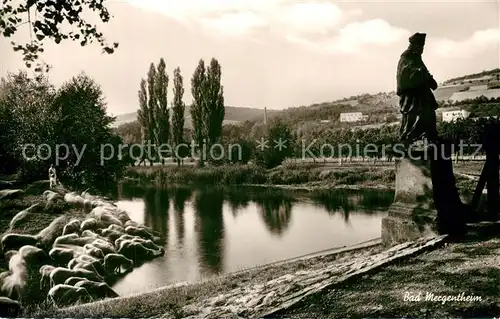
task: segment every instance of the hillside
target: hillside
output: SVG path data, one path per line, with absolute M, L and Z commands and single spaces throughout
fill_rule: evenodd
M 394 91 L 386 93 L 363 94 L 333 101 L 304 106 L 292 107 L 282 110 L 267 110 L 268 120 L 279 116 L 293 125 L 306 122 L 320 123 L 331 123 L 324 126 L 333 124 L 337 127 L 350 126 L 355 124 L 338 123 L 341 112 L 362 112 L 367 118 L 363 125 L 373 125 L 397 120 L 399 116 L 398 98 Z M 439 102 L 458 102 L 483 96 L 490 98 L 500 97 L 500 68 L 459 77 L 444 81 L 434 93 Z M 257 108 L 227 106 L 224 124 L 235 124 L 247 121 L 262 122 L 264 118 L 264 110 Z M 118 115 L 114 127 L 136 120 L 137 112 Z M 186 106 L 186 128 L 192 128 L 191 119 L 188 108 Z
M 264 109 L 243 107 L 225 106 L 225 117 L 224 124 L 234 124 L 246 121 L 247 120 L 256 121 L 263 120 L 264 116 Z M 123 124 L 131 122 L 137 120 L 137 112 L 133 112 L 129 113 L 123 114 L 116 116 L 116 120 L 112 127 L 117 127 Z M 189 106 L 186 106 L 185 115 L 185 124 L 186 128 L 192 128 L 191 118 L 189 110 Z M 276 110 L 271 110 L 267 109 L 267 114 L 271 117 L 280 112 Z

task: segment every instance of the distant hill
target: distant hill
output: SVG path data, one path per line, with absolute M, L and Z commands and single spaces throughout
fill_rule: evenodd
M 224 124 L 236 124 L 247 120 L 256 121 L 264 119 L 264 109 L 252 108 L 245 107 L 225 106 L 225 115 Z M 123 124 L 137 120 L 137 112 L 130 112 L 132 113 L 121 114 L 116 116 L 116 120 L 112 127 L 117 127 Z M 191 117 L 189 109 L 189 106 L 186 106 L 185 113 L 185 127 L 188 128 L 192 127 Z M 267 110 L 268 117 L 272 117 L 281 111 L 275 110 L 271 110 Z
M 496 78 L 497 80 L 500 75 L 500 68 L 496 68 L 496 69 L 489 70 L 463 76 L 450 79 L 444 82 L 444 84 L 448 84 L 449 83 L 462 81 L 474 79 L 489 78 Z

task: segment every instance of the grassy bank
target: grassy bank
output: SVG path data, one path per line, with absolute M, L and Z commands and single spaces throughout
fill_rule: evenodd
M 500 285 L 500 269 L 498 263 L 498 254 L 500 250 L 500 240 L 496 236 L 471 232 L 463 242 L 450 244 L 443 248 L 420 255 L 403 262 L 388 266 L 379 272 L 360 281 L 347 282 L 333 289 L 326 290 L 306 299 L 287 310 L 275 313 L 273 317 L 298 319 L 303 318 L 343 318 L 347 317 L 362 318 L 391 318 L 395 317 L 416 318 L 490 318 L 500 315 Z M 473 301 L 455 300 L 444 302 L 432 300 L 429 294 L 436 296 L 456 296 L 462 293 L 466 296 L 481 297 Z
M 215 186 L 248 185 L 275 186 L 286 188 L 306 189 L 311 190 L 325 188 L 371 188 L 394 189 L 395 185 L 394 163 L 375 165 L 368 163 L 346 163 L 342 166 L 330 163 L 289 163 L 273 169 L 267 170 L 257 166 L 249 165 L 227 165 L 203 168 L 192 166 L 181 167 L 171 166 L 133 167 L 127 171 L 125 181 L 139 187 L 164 187 L 172 185 L 206 185 Z M 457 174 L 456 179 L 458 188 L 463 196 L 472 194 L 478 182 Z M 481 163 L 465 163 L 455 164 L 455 171 L 479 174 L 482 167 Z
M 0 233 L 2 237 L 9 229 L 9 224 L 15 215 L 25 209 L 33 205 L 38 204 L 44 207 L 40 213 L 34 214 L 30 214 L 19 223 L 10 231 L 23 234 L 30 234 L 34 235 L 51 223 L 53 219 L 64 214 L 73 215 L 77 213 L 77 210 L 72 210 L 72 206 L 62 201 L 58 201 L 53 205 L 47 206 L 46 201 L 43 196 L 43 192 L 49 188 L 49 181 L 41 181 L 26 185 L 19 184 L 14 188 L 24 190 L 23 196 L 13 199 L 8 199 L 0 200 Z
M 380 185 L 391 186 L 394 182 L 394 171 L 386 167 L 356 167 L 318 164 L 287 164 L 271 170 L 267 170 L 257 166 L 247 165 L 227 165 L 215 167 L 180 167 L 170 166 L 136 167 L 129 169 L 126 175 L 128 179 L 135 180 L 138 184 L 146 186 L 164 186 L 174 184 L 219 185 L 242 185 L 246 184 L 261 185 L 291 185 L 312 186 L 327 185 L 333 187 L 339 185 L 352 185 L 375 186 Z

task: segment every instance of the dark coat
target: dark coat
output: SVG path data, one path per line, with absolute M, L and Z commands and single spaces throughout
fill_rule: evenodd
M 398 64 L 397 77 L 397 94 L 400 98 L 400 110 L 402 114 L 402 123 L 400 131 L 402 141 L 412 142 L 420 139 L 424 137 L 433 140 L 437 137 L 436 120 L 435 110 L 439 107 L 432 91 L 437 88 L 437 83 L 429 72 L 422 59 L 420 54 L 414 52 L 409 49 L 402 54 Z

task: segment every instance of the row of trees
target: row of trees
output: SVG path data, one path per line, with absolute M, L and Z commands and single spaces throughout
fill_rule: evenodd
M 193 98 L 193 103 L 190 110 L 193 125 L 194 137 L 195 142 L 199 145 L 205 144 L 209 148 L 219 140 L 222 132 L 222 126 L 225 114 L 223 87 L 221 84 L 221 67 L 218 61 L 213 57 L 208 67 L 206 67 L 204 61 L 200 60 L 191 80 L 191 90 Z M 200 159 L 201 166 L 203 164 L 203 155 Z
M 167 91 L 168 92 L 169 77 L 166 71 L 166 64 L 163 58 L 161 58 L 157 68 L 152 62 L 146 79 L 142 79 L 140 83 L 140 89 L 138 93 L 139 100 L 138 121 L 141 127 L 141 139 L 144 141 L 151 141 L 157 145 L 166 144 L 172 140 L 177 143 L 181 142 L 184 123 L 184 104 L 182 100 L 184 92 L 183 85 L 183 79 L 179 68 L 174 69 L 174 96 L 172 104 L 172 109 L 173 113 L 172 120 L 172 128 L 170 124 L 170 111 L 168 107 Z
M 173 89 L 173 99 L 170 110 L 168 104 L 168 93 L 169 77 L 166 71 L 166 63 L 162 57 L 157 67 L 152 62 L 146 79 L 142 79 L 140 85 L 138 119 L 141 129 L 141 141 L 152 141 L 156 146 L 168 144 L 173 149 L 186 142 L 184 123 L 186 106 L 183 101 L 184 89 L 183 79 L 179 66 L 174 70 Z M 193 98 L 193 102 L 190 108 L 193 129 L 192 138 L 200 147 L 204 144 L 209 148 L 218 141 L 221 136 L 225 112 L 223 90 L 221 83 L 221 66 L 216 59 L 212 58 L 209 65 L 205 67 L 205 61 L 201 59 L 191 79 L 191 91 Z M 185 148 L 178 148 L 179 154 L 172 154 L 180 165 L 181 159 L 187 155 Z M 137 129 L 129 124 L 128 130 Z M 200 164 L 203 165 L 203 157 Z
M 299 157 L 333 157 L 364 156 L 368 158 L 377 158 L 385 155 L 390 157 L 392 147 L 399 143 L 399 125 L 386 125 L 379 128 L 363 129 L 325 129 L 321 125 L 311 126 L 302 125 L 294 127 L 280 118 L 275 118 L 269 124 L 245 122 L 240 125 L 224 125 L 220 142 L 228 149 L 235 144 L 241 146 L 241 154 L 231 154 L 231 162 L 240 162 L 245 163 L 251 160 L 267 168 L 272 168 L 282 163 L 286 158 Z M 457 144 L 456 151 L 460 143 L 469 145 L 484 144 L 484 133 L 487 126 L 498 121 L 494 119 L 473 119 L 469 118 L 455 122 L 442 122 L 437 125 L 441 136 Z M 476 147 L 467 147 L 460 151 L 465 155 L 476 152 Z M 280 140 L 284 143 L 281 148 L 276 145 Z M 267 140 L 266 146 L 261 144 Z

